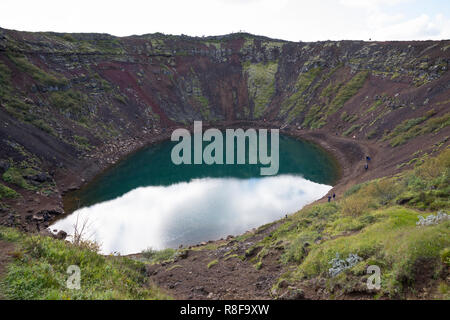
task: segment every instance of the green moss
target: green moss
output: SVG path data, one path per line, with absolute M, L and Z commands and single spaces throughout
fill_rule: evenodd
M 25 56 L 14 54 L 9 52 L 8 55 L 9 58 L 21 72 L 23 72 L 31 76 L 35 80 L 40 83 L 44 85 L 60 87 L 66 86 L 68 82 L 65 78 L 43 70 L 30 62 L 28 60 Z
M 195 96 L 195 98 L 200 106 L 200 111 L 204 119 L 209 119 L 210 117 L 209 100 L 205 96 L 199 95 L 197 96 Z
M 224 260 L 225 261 L 226 261 L 233 258 L 237 258 L 240 257 L 236 254 L 229 254 L 231 255 L 227 255 Z
M 52 106 L 64 113 L 70 118 L 77 120 L 81 120 L 83 116 L 87 114 L 85 107 L 88 100 L 87 96 L 81 92 L 71 89 L 70 90 L 57 92 L 52 92 L 50 95 L 49 100 Z
M 2 178 L 5 182 L 13 184 L 25 189 L 32 190 L 35 188 L 30 185 L 29 185 L 23 177 L 23 175 L 22 170 L 16 167 L 12 166 L 3 174 Z
M 19 194 L 14 190 L 8 187 L 1 183 L 0 184 L 0 200 L 3 199 L 15 198 L 19 196 Z
M 247 83 L 249 96 L 254 105 L 253 114 L 255 118 L 261 117 L 271 101 L 271 100 L 275 93 L 275 75 L 278 69 L 278 61 L 272 61 L 274 62 L 260 63 L 253 64 L 249 63 L 244 64 L 243 69 L 244 74 L 247 76 Z
M 9 68 L 2 62 L 0 60 L 0 99 L 5 98 L 9 93 L 11 89 L 11 84 L 10 86 L 11 80 L 11 72 Z
M 356 115 L 351 115 L 346 113 L 348 112 L 344 111 L 341 115 L 341 118 L 343 121 L 351 123 L 357 120 L 358 118 L 358 116 Z
M 70 243 L 53 239 L 48 237 L 25 235 L 8 228 L 0 227 L 0 239 L 15 242 L 17 247 L 13 262 L 8 265 L 6 275 L 1 284 L 2 293 L 9 299 L 29 300 L 38 299 L 60 299 L 64 300 L 95 299 L 160 299 L 168 297 L 160 292 L 156 287 L 147 285 L 148 278 L 145 274 L 145 269 L 142 263 L 123 257 L 103 256 L 89 250 L 78 247 Z M 67 289 L 66 282 L 68 278 L 67 270 L 70 265 L 77 265 L 81 271 L 80 290 Z
M 168 268 L 167 267 L 167 271 L 171 271 L 178 268 L 183 268 L 183 266 L 181 265 L 174 265 L 172 266 Z
M 436 113 L 432 110 L 429 110 L 424 117 L 409 119 L 404 121 L 394 128 L 394 129 L 391 133 L 387 134 L 383 137 L 383 141 L 390 140 L 390 145 L 393 147 L 404 144 L 409 140 L 415 137 L 429 133 L 433 133 L 437 132 L 446 127 L 450 126 L 450 112 L 438 117 L 431 118 Z
M 32 124 L 45 132 L 46 132 L 54 136 L 58 136 L 56 132 L 48 123 L 41 119 L 34 119 L 30 121 Z
M 70 34 L 64 34 L 63 37 L 63 39 L 69 42 L 74 42 L 76 41 L 74 37 Z
M 218 264 L 218 260 L 216 259 L 214 260 L 213 260 L 207 264 L 207 268 L 209 269 L 215 265 Z
M 383 101 L 380 99 L 378 100 L 369 108 L 362 113 L 365 114 L 375 111 L 379 106 L 383 104 Z
M 399 77 L 400 75 L 400 73 L 398 72 L 394 72 L 391 77 L 391 80 L 393 80 Z
M 7 112 L 9 113 L 18 119 L 25 121 L 28 114 L 28 113 L 30 106 L 24 102 L 20 99 L 13 96 L 9 96 L 4 97 L 5 101 L 4 106 Z
M 369 73 L 368 71 L 361 71 L 351 78 L 346 84 L 341 87 L 332 101 L 329 107 L 328 114 L 333 114 L 343 106 L 349 99 L 355 95 L 364 84 L 366 80 Z
M 299 75 L 295 84 L 294 88 L 295 92 L 282 102 L 280 113 L 282 115 L 288 114 L 288 120 L 290 121 L 294 119 L 300 115 L 304 110 L 306 106 L 306 102 L 305 97 L 306 91 L 310 89 L 314 92 L 315 86 L 312 89 L 311 86 L 316 78 L 318 77 L 322 70 L 320 67 L 312 68 L 308 71 Z M 315 84 L 318 85 L 319 83 Z
M 194 70 L 192 69 L 191 68 L 191 73 L 192 73 L 191 77 L 192 94 L 195 107 L 196 106 L 200 113 L 203 119 L 210 119 L 211 115 L 209 100 L 203 93 L 201 84 Z
M 313 129 L 320 128 L 326 124 L 326 116 L 322 110 L 322 107 L 321 107 L 317 105 L 312 105 L 314 106 L 311 106 L 306 115 L 303 124 L 303 126 L 312 128 Z
M 329 83 L 322 91 L 320 95 L 321 98 L 329 98 L 337 91 L 335 86 L 331 83 Z
M 441 261 L 448 266 L 450 266 L 450 248 L 444 248 L 440 253 L 441 257 Z
M 126 105 L 127 103 L 127 98 L 122 95 L 118 94 L 114 94 L 114 99 L 121 103 L 121 104 Z
M 360 128 L 362 126 L 357 124 L 355 125 L 353 125 L 345 131 L 343 132 L 343 136 L 347 136 L 354 132 L 356 130 Z
M 89 143 L 89 139 L 85 137 L 76 135 L 74 135 L 74 141 L 76 146 L 80 149 L 86 150 L 87 151 L 91 150 L 92 147 Z

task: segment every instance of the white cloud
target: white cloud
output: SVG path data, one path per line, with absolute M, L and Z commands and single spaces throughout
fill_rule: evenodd
M 250 229 L 280 218 L 286 214 L 298 210 L 305 205 L 325 195 L 332 187 L 305 180 L 298 176 L 283 175 L 273 177 L 246 179 L 198 179 L 165 187 L 157 186 L 138 188 L 118 198 L 78 210 L 64 219 L 57 221 L 50 229 L 63 229 L 71 235 L 78 213 L 81 221 L 88 218 L 95 237 L 102 245 L 103 253 L 118 251 L 123 254 L 140 252 L 148 247 L 159 248 L 170 246 L 177 246 L 181 243 L 198 242 L 224 237 L 230 234 L 240 234 Z
M 450 26 L 449 21 L 444 19 L 442 15 L 437 15 L 433 18 L 432 18 L 425 14 L 423 14 L 415 18 L 409 20 L 405 20 L 394 24 L 382 24 L 378 29 L 374 30 L 374 39 L 401 40 L 415 39 L 419 40 L 438 39 L 449 38 L 450 34 Z
M 381 6 L 393 6 L 404 3 L 411 2 L 411 0 L 340 0 L 340 3 L 346 6 L 352 7 L 367 8 L 377 8 Z

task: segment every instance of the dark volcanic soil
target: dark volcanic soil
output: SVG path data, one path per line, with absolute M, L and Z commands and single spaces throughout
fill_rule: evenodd
M 176 298 L 181 299 L 270 299 L 270 289 L 274 281 L 281 275 L 283 268 L 278 262 L 279 252 L 271 252 L 264 260 L 264 264 L 258 271 L 249 261 L 243 261 L 237 256 L 244 256 L 246 251 L 256 242 L 262 239 L 275 229 L 278 224 L 273 224 L 271 227 L 258 234 L 254 234 L 245 241 L 241 243 L 232 239 L 218 241 L 192 248 L 184 259 L 178 258 L 174 263 L 149 266 L 147 270 L 151 281 L 167 291 Z M 208 268 L 208 264 L 216 260 L 218 262 Z M 258 253 L 257 251 L 245 257 L 250 258 Z M 217 249 L 209 250 L 201 250 L 208 247 Z M 227 254 L 231 249 L 235 249 L 231 254 Z

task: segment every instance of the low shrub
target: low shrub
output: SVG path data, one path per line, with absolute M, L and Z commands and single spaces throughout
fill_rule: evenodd
M 41 236 L 28 236 L 9 228 L 0 227 L 0 239 L 15 242 L 20 249 L 21 254 L 16 254 L 12 263 L 7 266 L 7 273 L 1 284 L 1 292 L 9 299 L 61 299 L 65 300 L 70 299 L 158 299 L 169 298 L 155 287 L 148 285 L 143 263 L 123 257 L 103 256 L 87 249 L 81 248 L 68 242 Z M 69 289 L 66 284 L 69 276 L 67 270 L 70 265 L 78 266 L 81 272 L 80 279 L 80 289 Z
M 154 263 L 157 263 L 173 259 L 175 255 L 176 251 L 175 249 L 169 248 L 161 250 L 156 250 L 151 248 L 145 249 L 147 250 L 142 251 L 142 254 L 145 259 L 149 260 Z
M 7 198 L 15 198 L 19 196 L 19 194 L 14 190 L 8 187 L 3 184 L 0 183 L 0 199 Z
M 29 185 L 23 177 L 20 169 L 16 167 L 11 166 L 3 175 L 2 177 L 4 181 L 18 186 L 22 188 L 31 190 L 34 189 L 31 185 Z
M 218 264 L 218 260 L 216 259 L 214 260 L 213 260 L 207 264 L 207 268 L 209 269 L 215 265 Z

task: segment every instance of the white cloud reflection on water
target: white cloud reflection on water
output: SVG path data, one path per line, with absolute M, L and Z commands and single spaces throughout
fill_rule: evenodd
M 160 249 L 198 243 L 202 241 L 213 240 L 232 234 L 237 235 L 250 229 L 278 219 L 289 213 L 295 212 L 305 205 L 323 196 L 330 190 L 331 186 L 311 182 L 299 176 L 287 175 L 247 179 L 221 178 L 209 178 L 197 179 L 168 186 L 153 186 L 137 188 L 118 198 L 80 209 L 52 225 L 51 229 L 65 230 L 71 235 L 78 214 L 80 221 L 88 217 L 94 238 L 101 243 L 103 253 L 119 252 L 123 254 L 137 253 L 149 247 Z

